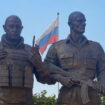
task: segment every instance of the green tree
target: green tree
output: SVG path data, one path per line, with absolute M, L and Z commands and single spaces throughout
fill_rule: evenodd
M 34 105 L 55 105 L 56 99 L 55 95 L 53 96 L 46 97 L 47 90 L 46 92 L 46 90 L 44 90 L 40 93 L 36 94 L 35 93 L 33 97 Z
M 101 105 L 105 105 L 105 96 L 101 96 Z

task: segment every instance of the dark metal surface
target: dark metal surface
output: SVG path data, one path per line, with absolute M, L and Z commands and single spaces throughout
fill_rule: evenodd
M 93 80 L 96 76 L 99 82 L 104 83 L 105 81 L 105 55 L 103 50 L 100 44 L 98 43 L 87 39 L 83 34 L 85 32 L 86 20 L 85 15 L 80 12 L 74 12 L 69 16 L 69 20 L 68 23 L 70 27 L 70 33 L 67 39 L 59 41 L 53 44 L 50 48 L 48 52 L 45 60 L 46 64 L 48 63 L 52 63 L 59 67 L 68 73 L 73 73 L 77 72 L 87 78 Z M 83 102 L 81 98 L 81 86 L 75 85 L 75 81 L 70 81 L 70 79 L 65 77 L 65 76 L 60 75 L 56 78 L 58 78 L 62 81 L 60 81 L 63 86 L 60 91 L 60 94 L 59 94 L 57 103 L 61 105 L 63 104 L 70 105 L 83 105 Z M 96 92 L 93 90 L 89 90 L 88 93 L 88 98 L 89 96 L 90 101 L 85 105 L 100 105 L 100 99 Z M 82 93 L 85 96 L 87 96 L 87 94 L 86 93 Z M 71 87 L 68 88 L 67 84 L 68 85 L 70 86 L 71 83 Z M 58 81 L 57 79 L 56 81 Z

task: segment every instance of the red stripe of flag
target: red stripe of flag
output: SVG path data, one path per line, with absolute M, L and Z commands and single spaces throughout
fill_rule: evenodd
M 44 52 L 46 49 L 49 43 L 50 44 L 51 44 L 58 41 L 58 35 L 54 35 L 52 36 L 51 36 L 48 42 L 43 46 L 39 49 L 39 50 L 41 54 L 44 53 Z

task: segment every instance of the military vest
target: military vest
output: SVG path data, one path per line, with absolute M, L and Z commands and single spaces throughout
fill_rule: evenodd
M 0 86 L 3 87 L 17 87 L 24 88 L 22 87 L 31 88 L 33 87 L 33 74 L 32 70 L 33 68 L 31 64 L 28 59 L 27 52 L 27 51 L 23 49 L 19 50 L 9 49 L 5 49 L 3 50 L 7 51 L 7 57 L 4 59 L 0 60 Z

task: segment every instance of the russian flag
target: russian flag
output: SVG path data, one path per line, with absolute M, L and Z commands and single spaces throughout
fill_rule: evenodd
M 51 44 L 58 41 L 58 17 L 53 23 L 41 36 L 36 42 L 37 45 L 39 45 L 39 50 L 42 55 L 46 49 L 49 43 L 50 44 Z

